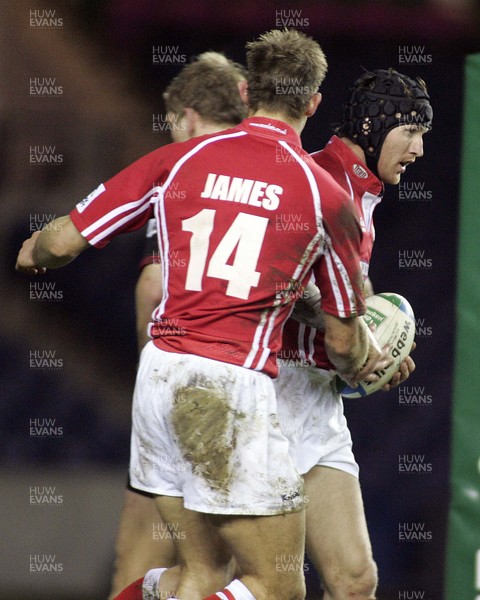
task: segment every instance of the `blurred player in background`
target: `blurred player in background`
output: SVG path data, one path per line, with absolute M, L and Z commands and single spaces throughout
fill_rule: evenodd
M 295 31 L 272 31 L 248 45 L 247 57 L 250 116 L 236 129 L 161 148 L 134 163 L 90 194 L 68 217 L 62 217 L 24 242 L 17 260 L 17 269 L 30 275 L 66 265 L 90 245 L 101 247 L 118 234 L 141 228 L 152 214 L 153 200 L 159 230 L 164 290 L 151 331 L 153 339 L 142 351 L 134 398 L 130 477 L 133 487 L 157 494 L 156 501 L 164 520 L 187 534 L 177 545 L 182 567 L 177 596 L 197 600 L 226 580 L 230 550 L 243 577 L 210 598 L 253 600 L 301 600 L 304 596 L 303 572 L 285 572 L 280 579 L 275 566 L 278 555 L 304 557 L 304 486 L 288 454 L 288 443 L 276 422 L 276 398 L 271 378 L 277 375 L 276 354 L 280 349 L 282 324 L 290 313 L 292 297 L 277 290 L 294 291 L 313 272 L 321 293 L 325 324 L 325 342 L 331 362 L 350 386 L 367 377 L 376 381 L 375 372 L 390 363 L 386 352 L 381 352 L 360 315 L 365 311 L 359 253 L 361 233 L 350 199 L 301 148 L 299 134 L 321 100 L 317 90 L 327 67 L 318 43 Z M 307 228 L 276 235 L 272 222 L 301 208 Z M 295 159 L 287 171 L 275 158 L 280 147 Z M 290 94 L 277 94 L 278 81 L 296 81 Z M 183 203 L 170 198 L 174 183 L 187 193 Z M 186 263 L 174 270 L 167 260 L 178 251 Z M 182 467 L 168 473 L 158 468 L 166 458 Z
M 325 590 L 324 600 L 338 600 L 349 597 L 359 600 L 374 599 L 377 576 L 367 529 L 358 477 L 359 470 L 353 454 L 351 438 L 343 412 L 343 400 L 332 387 L 334 370 L 326 352 L 323 333 L 290 318 L 285 325 L 283 349 L 279 352 L 280 374 L 275 383 L 280 425 L 290 444 L 290 453 L 299 472 L 305 476 L 306 493 L 309 498 L 306 526 L 307 554 L 321 576 Z M 382 198 L 384 183 L 397 185 L 407 166 L 423 155 L 422 136 L 431 127 L 432 112 L 425 84 L 389 69 L 367 72 L 352 85 L 343 109 L 342 122 L 324 150 L 313 154 L 315 161 L 333 175 L 349 194 L 358 211 L 363 229 L 361 260 L 369 295 L 373 292 L 367 275 L 374 239 L 373 210 Z M 404 381 L 416 367 L 409 356 L 386 389 L 393 387 Z M 145 263 L 152 263 L 158 251 L 155 239 L 151 237 L 146 249 Z M 151 311 L 161 299 L 161 288 L 157 283 L 151 289 L 159 290 L 149 304 Z M 154 570 L 149 577 L 157 579 L 164 570 Z M 144 330 L 150 317 L 147 313 L 142 324 Z M 157 562 L 165 566 L 170 566 L 168 562 Z M 159 269 L 152 276 L 159 278 Z M 154 554 L 149 562 L 154 564 Z
M 217 52 L 204 52 L 193 62 L 185 66 L 169 85 L 164 94 L 164 102 L 171 128 L 173 141 L 178 142 L 205 134 L 214 133 L 238 124 L 247 116 L 247 108 L 240 95 L 239 84 L 245 81 L 245 69 Z M 126 491 L 117 539 L 115 568 L 110 598 L 114 597 L 130 583 L 138 579 L 150 569 L 158 566 L 169 567 L 177 563 L 174 543 L 157 510 L 153 494 L 136 490 L 128 485 Z M 155 218 L 148 221 L 145 257 L 141 263 L 141 273 L 136 286 L 136 310 L 138 346 L 140 352 L 150 339 L 146 331 L 154 310 L 162 301 L 162 276 Z

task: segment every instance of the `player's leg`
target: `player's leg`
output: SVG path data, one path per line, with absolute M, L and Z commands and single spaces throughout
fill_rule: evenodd
M 168 535 L 162 535 L 166 529 L 155 503 L 154 497 L 146 493 L 137 492 L 132 489 L 126 488 L 115 548 L 116 556 L 111 592 L 109 598 L 112 599 L 131 583 L 143 576 L 148 571 L 156 567 L 169 567 L 175 565 L 175 550 L 173 542 Z
M 303 570 L 305 523 L 305 514 L 303 510 L 297 512 L 272 516 L 240 517 L 211 517 L 218 528 L 219 533 L 231 548 L 242 574 L 240 581 L 250 591 L 252 600 L 303 600 L 305 596 L 305 586 Z M 231 596 L 211 596 L 212 600 Z M 238 597 L 251 599 L 246 594 Z
M 314 566 L 320 574 L 324 583 L 325 591 L 324 600 L 374 600 L 377 583 L 377 571 L 373 557 L 365 518 L 360 486 L 357 477 L 339 469 L 319 466 L 315 466 L 305 476 L 306 491 L 309 501 L 306 511 L 307 528 L 306 535 L 306 545 L 307 553 Z
M 307 507 L 307 553 L 318 572 L 322 574 L 326 586 L 325 600 L 361 600 L 374 598 L 376 584 L 376 568 L 373 559 L 366 525 L 360 488 L 358 481 L 358 466 L 353 455 L 351 437 L 344 414 L 342 401 L 332 384 L 332 373 L 321 369 L 301 368 L 281 365 L 279 378 L 275 382 L 279 418 L 281 427 L 289 442 L 289 450 L 298 470 L 304 475 L 307 496 L 309 501 Z
M 302 600 L 306 597 L 303 573 L 304 541 L 304 510 L 284 515 L 253 517 L 212 517 L 184 509 L 179 498 L 158 497 L 157 501 L 167 524 L 180 533 L 178 545 L 178 553 L 181 564 L 180 580 L 178 586 L 172 585 L 172 579 L 162 578 L 157 592 L 152 598 L 179 598 L 183 600 L 201 600 L 209 593 L 207 600 L 229 599 L 239 600 Z M 142 580 L 131 585 L 117 600 L 141 600 Z M 212 522 L 219 535 L 235 555 L 236 562 L 232 561 L 230 552 L 211 526 Z M 236 579 L 231 582 L 237 564 Z M 169 575 L 175 569 L 169 569 L 165 575 Z M 220 590 L 217 596 L 214 590 Z
M 159 581 L 160 598 L 174 597 L 191 600 L 200 600 L 217 590 L 226 586 L 234 577 L 234 561 L 230 551 L 210 521 L 208 515 L 183 508 L 183 498 L 163 496 L 158 496 L 155 501 L 169 530 L 176 533 L 175 542 L 180 570 L 179 577 L 174 588 L 172 578 Z
M 287 570 L 280 590 L 275 560 L 279 554 L 284 562 L 292 556 L 296 569 L 303 556 L 303 516 L 304 498 L 303 483 L 288 454 L 288 443 L 275 419 L 276 399 L 271 379 L 260 373 L 191 355 L 186 356 L 163 352 L 147 345 L 140 363 L 134 402 L 130 475 L 134 486 L 163 496 L 157 501 L 166 524 L 184 533 L 186 539 L 177 542 L 183 572 L 177 596 L 195 600 L 212 581 L 209 570 L 219 579 L 224 578 L 225 548 L 208 530 L 199 513 L 223 515 L 226 523 L 219 528 L 241 566 L 246 564 L 251 581 L 257 582 L 256 591 L 260 600 L 303 600 L 303 565 L 300 573 Z M 244 523 L 251 523 L 245 535 L 238 526 L 247 527 Z M 187 510 L 182 512 L 181 496 Z M 210 588 L 208 594 L 224 586 Z M 252 515 L 263 515 L 257 521 Z M 261 563 L 255 571 L 254 562 Z

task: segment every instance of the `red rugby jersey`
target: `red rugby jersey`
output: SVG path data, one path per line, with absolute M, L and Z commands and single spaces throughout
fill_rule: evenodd
M 288 124 L 268 118 L 251 117 L 233 129 L 160 148 L 134 163 L 95 190 L 72 211 L 71 218 L 83 236 L 94 246 L 103 246 L 120 233 L 134 230 L 144 225 L 154 212 L 157 222 L 164 295 L 155 313 L 150 332 L 158 348 L 173 352 L 190 353 L 276 375 L 276 354 L 280 350 L 282 325 L 290 313 L 293 299 L 301 292 L 301 283 L 312 270 L 322 294 L 324 311 L 342 317 L 364 314 L 364 303 L 359 255 L 362 233 L 349 197 L 302 149 L 299 135 Z
M 313 153 L 312 157 L 316 163 L 328 171 L 349 195 L 356 209 L 363 233 L 360 255 L 363 277 L 367 278 L 375 235 L 373 220 L 373 213 L 375 206 L 382 200 L 383 185 L 379 179 L 363 164 L 355 153 L 336 136 L 333 136 L 323 150 Z M 284 330 L 283 347 L 279 354 L 279 358 L 286 360 L 288 364 L 305 366 L 314 365 L 326 369 L 335 368 L 328 359 L 325 348 L 323 332 L 314 329 L 299 323 L 290 318 L 285 325 Z

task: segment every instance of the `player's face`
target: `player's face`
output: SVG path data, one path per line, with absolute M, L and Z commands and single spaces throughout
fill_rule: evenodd
M 381 180 L 385 183 L 395 185 L 399 183 L 402 174 L 405 173 L 407 166 L 411 164 L 418 158 L 423 156 L 423 135 L 427 131 L 424 127 L 414 124 L 408 124 L 399 126 L 390 131 L 387 135 L 382 146 L 378 163 L 378 173 Z
M 169 125 L 170 123 L 171 136 L 174 142 L 180 142 L 188 140 L 190 138 L 189 133 L 187 120 L 185 114 L 180 114 L 180 115 L 170 112 L 166 114 Z

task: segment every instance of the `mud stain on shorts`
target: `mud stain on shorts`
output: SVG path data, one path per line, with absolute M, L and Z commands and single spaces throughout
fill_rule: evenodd
M 228 493 L 232 477 L 232 458 L 235 448 L 239 423 L 246 415 L 232 409 L 229 403 L 229 396 L 227 392 L 217 387 L 198 385 L 179 387 L 174 394 L 174 402 L 171 417 L 172 425 L 180 446 L 184 459 L 191 463 L 194 473 L 203 477 L 213 489 Z

